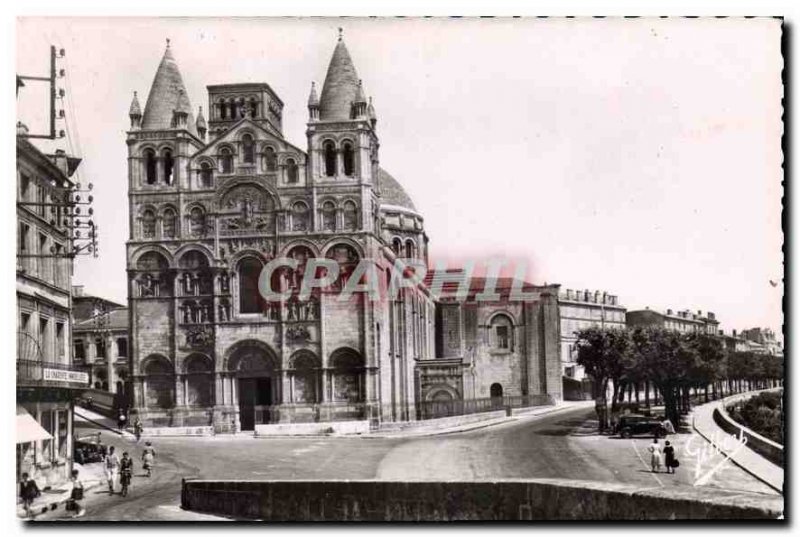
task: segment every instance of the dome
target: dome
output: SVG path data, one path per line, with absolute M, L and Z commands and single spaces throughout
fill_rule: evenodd
M 378 177 L 381 195 L 381 205 L 390 205 L 404 208 L 412 211 L 417 212 L 414 204 L 409 195 L 396 179 L 383 169 L 379 167 L 379 172 Z

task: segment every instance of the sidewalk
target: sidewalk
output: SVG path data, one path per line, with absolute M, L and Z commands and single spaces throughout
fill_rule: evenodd
M 126 430 L 120 430 L 117 425 L 117 421 L 92 411 L 80 406 L 76 406 L 75 409 L 74 416 L 75 422 L 82 422 L 91 423 L 110 432 L 121 436 L 128 439 L 134 439 L 134 434 Z
M 65 510 L 66 501 L 71 497 L 72 487 L 71 482 L 65 482 L 56 489 L 52 489 L 48 491 L 42 491 L 40 496 L 32 503 L 31 510 L 34 516 L 30 518 L 26 518 L 25 511 L 19 498 L 17 500 L 17 516 L 26 521 L 36 521 L 36 517 L 48 512 L 58 510 Z M 79 471 L 79 477 L 84 486 L 84 491 L 87 492 L 91 489 L 104 482 L 105 478 L 101 463 L 93 463 L 85 465 L 74 463 L 73 467 Z
M 745 446 L 738 449 L 739 443 L 727 443 L 722 440 L 732 435 L 722 429 L 714 420 L 713 415 L 714 409 L 723 404 L 721 400 L 698 406 L 693 409 L 692 426 L 700 435 L 731 459 L 732 462 L 759 480 L 783 495 L 784 475 L 784 469 L 772 463 Z M 729 446 L 725 444 L 734 444 Z
M 424 420 L 413 426 L 399 431 L 378 432 L 358 435 L 362 438 L 408 438 L 434 436 L 465 432 L 530 418 L 578 408 L 594 408 L 594 401 L 563 401 L 557 405 L 551 406 L 541 406 L 526 408 L 512 409 L 512 416 L 507 416 L 443 428 L 438 427 L 434 424 L 427 424 Z

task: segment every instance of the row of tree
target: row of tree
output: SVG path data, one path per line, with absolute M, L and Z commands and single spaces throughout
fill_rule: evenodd
M 601 430 L 608 428 L 608 406 L 607 395 L 610 383 L 612 389 L 611 412 L 616 412 L 627 396 L 629 402 L 640 402 L 640 393 L 644 395 L 644 404 L 650 407 L 652 390 L 654 404 L 664 403 L 666 417 L 677 426 L 680 422 L 680 416 L 690 410 L 692 394 L 707 401 L 738 392 L 776 386 L 783 380 L 783 359 L 779 357 L 726 350 L 721 337 L 702 333 L 682 333 L 658 327 L 642 327 L 619 329 L 592 327 L 577 332 L 578 362 L 593 381 L 594 397 L 598 404 L 598 415 Z

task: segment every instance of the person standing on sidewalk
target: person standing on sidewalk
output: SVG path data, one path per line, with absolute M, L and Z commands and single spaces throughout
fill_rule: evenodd
M 73 470 L 71 475 L 72 487 L 71 495 L 68 501 L 68 510 L 73 511 L 73 518 L 81 517 L 85 514 L 85 510 L 79 502 L 84 499 L 84 485 L 79 479 L 79 470 Z
M 143 425 L 138 415 L 134 422 L 134 432 L 136 440 L 138 443 L 140 439 L 142 434 L 143 429 Z
M 658 436 L 654 436 L 652 445 L 651 443 L 648 449 L 651 454 L 651 470 L 653 473 L 657 473 L 660 471 L 662 450 L 658 440 Z
M 40 492 L 35 481 L 29 478 L 29 473 L 22 473 L 22 478 L 19 484 L 19 494 L 21 498 L 26 517 L 30 518 L 33 516 L 31 506 L 35 498 L 39 496 Z
M 127 421 L 127 418 L 124 409 L 120 408 L 118 418 L 118 427 L 121 433 L 123 431 Z
M 104 469 L 108 484 L 110 494 L 114 494 L 114 484 L 120 465 L 120 461 L 118 457 L 115 453 L 115 448 L 112 446 L 108 448 L 108 452 L 104 459 Z

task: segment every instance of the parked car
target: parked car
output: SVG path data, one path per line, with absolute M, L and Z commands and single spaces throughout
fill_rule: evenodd
M 662 421 L 654 417 L 641 415 L 628 415 L 620 417 L 616 432 L 623 438 L 628 438 L 641 435 L 650 436 L 665 437 L 667 432 L 663 425 Z
M 96 443 L 79 440 L 74 440 L 73 453 L 73 460 L 79 464 L 84 464 L 98 462 L 102 462 L 105 450 L 105 446 Z

